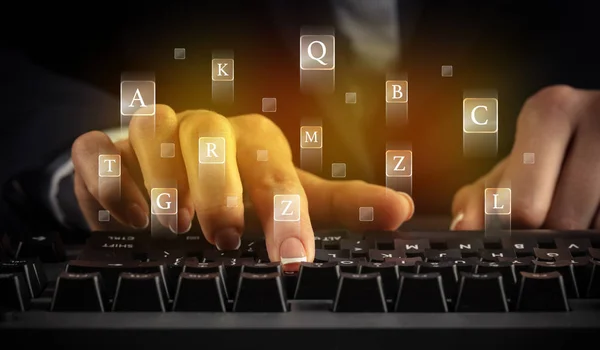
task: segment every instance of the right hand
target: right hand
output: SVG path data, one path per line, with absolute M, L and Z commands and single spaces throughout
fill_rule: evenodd
M 72 158 L 75 169 L 75 193 L 89 227 L 93 230 L 103 230 L 98 218 L 98 210 L 107 209 L 122 229 L 143 229 L 148 226 L 150 213 L 148 199 L 151 189 L 159 187 L 178 187 L 178 215 L 156 216 L 162 225 L 180 233 L 189 230 L 196 215 L 207 241 L 224 250 L 238 249 L 244 227 L 243 189 L 247 192 L 262 226 L 270 259 L 297 266 L 298 261 L 312 261 L 314 257 L 314 226 L 340 226 L 356 230 L 394 230 L 413 215 L 414 205 L 409 195 L 360 181 L 328 181 L 294 167 L 290 147 L 283 133 L 271 120 L 259 115 L 246 115 L 229 118 L 207 111 L 188 111 L 177 114 L 168 106 L 156 105 L 156 118 L 139 116 L 132 117 L 129 128 L 129 139 L 113 143 L 106 134 L 95 131 L 81 135 L 72 146 Z M 224 137 L 226 141 L 225 165 L 198 164 L 199 137 Z M 274 222 L 274 194 L 300 194 L 300 222 Z M 98 181 L 98 154 L 120 154 L 122 161 L 120 183 Z M 175 158 L 161 158 L 161 143 L 175 143 Z M 374 221 L 359 221 L 359 207 L 373 207 Z M 267 150 L 269 161 L 257 162 L 257 150 Z M 237 206 L 226 206 L 227 196 L 237 198 Z

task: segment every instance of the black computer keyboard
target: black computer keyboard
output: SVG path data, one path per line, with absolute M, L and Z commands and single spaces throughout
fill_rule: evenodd
M 83 247 L 64 247 L 57 233 L 33 236 L 15 245 L 5 235 L 0 270 L 0 331 L 17 336 L 21 345 L 55 342 L 63 347 L 103 348 L 131 344 L 154 348 L 176 345 L 206 344 L 197 337 L 224 337 L 222 347 L 263 348 L 265 341 L 287 343 L 286 348 L 310 346 L 324 348 L 373 346 L 393 341 L 399 346 L 412 344 L 424 347 L 453 344 L 467 346 L 487 342 L 492 347 L 534 344 L 552 348 L 586 340 L 600 342 L 600 232 L 514 231 L 510 232 L 375 232 L 357 233 L 340 230 L 317 233 L 315 262 L 302 263 L 298 273 L 283 273 L 279 263 L 269 261 L 264 242 L 258 235 L 246 234 L 238 251 L 220 252 L 206 242 L 201 234 L 190 233 L 167 240 L 152 240 L 149 233 L 123 233 L 93 232 Z

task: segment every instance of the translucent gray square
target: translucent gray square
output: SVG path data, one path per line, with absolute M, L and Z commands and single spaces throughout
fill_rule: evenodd
M 453 66 L 451 65 L 443 65 L 441 68 L 441 73 L 442 77 L 452 77 L 453 75 Z
M 348 104 L 355 104 L 357 101 L 357 96 L 356 92 L 346 92 L 345 97 L 345 103 Z
M 184 48 L 175 48 L 174 51 L 174 59 L 179 60 L 184 60 L 186 57 L 186 49 Z

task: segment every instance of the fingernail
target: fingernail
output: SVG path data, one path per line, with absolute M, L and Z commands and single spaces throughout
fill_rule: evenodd
M 449 228 L 451 231 L 455 230 L 459 223 L 463 220 L 464 216 L 465 215 L 461 212 L 455 216 L 451 223 Z
M 409 210 L 409 214 L 406 219 L 406 221 L 410 220 L 414 214 L 415 207 L 413 199 L 412 200 L 411 196 L 406 193 L 402 192 L 395 192 L 398 197 L 407 202 L 410 209 Z
M 128 214 L 128 219 L 131 226 L 137 229 L 142 229 L 146 228 L 149 224 L 149 218 L 144 211 L 139 205 L 134 203 L 129 207 Z
M 287 238 L 280 246 L 280 262 L 283 266 L 284 271 L 297 271 L 301 262 L 306 262 L 307 259 L 304 247 L 302 243 L 299 239 L 295 238 Z
M 237 250 L 241 245 L 241 239 L 240 234 L 237 229 L 232 228 L 228 228 L 220 231 L 215 234 L 215 245 L 218 250 L 222 251 L 233 250 Z
M 169 227 L 172 232 L 177 234 L 180 233 L 186 233 L 191 229 L 192 225 L 192 217 L 189 210 L 183 209 L 184 210 L 179 210 L 178 215 L 173 216 L 169 221 Z

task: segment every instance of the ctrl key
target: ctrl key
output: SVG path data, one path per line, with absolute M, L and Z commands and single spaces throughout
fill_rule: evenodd
M 516 307 L 516 311 L 569 311 L 570 309 L 567 298 L 563 276 L 556 271 L 545 273 L 537 273 L 521 272 L 521 282 Z
M 27 310 L 30 303 L 30 297 L 22 274 L 18 273 L 10 273 L 8 274 L 0 274 L 0 310 L 23 311 Z

